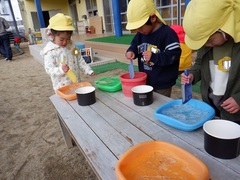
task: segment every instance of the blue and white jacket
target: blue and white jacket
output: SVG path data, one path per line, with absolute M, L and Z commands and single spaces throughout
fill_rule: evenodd
M 138 58 L 138 63 L 139 71 L 147 73 L 147 84 L 152 86 L 155 90 L 160 89 L 166 89 L 171 87 L 176 84 L 176 80 L 178 77 L 178 71 L 180 58 L 181 54 L 181 50 L 178 37 L 176 33 L 167 25 L 164 24 L 155 31 L 147 35 L 144 35 L 138 32 L 133 39 L 130 46 L 127 50 L 127 52 L 130 51 L 134 52 L 136 58 Z M 147 43 L 149 47 L 150 46 L 156 46 L 158 51 L 153 51 L 150 61 L 147 63 L 143 61 L 142 50 L 140 47 L 144 47 Z

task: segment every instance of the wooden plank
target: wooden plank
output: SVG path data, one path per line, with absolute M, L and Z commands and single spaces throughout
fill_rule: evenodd
M 79 106 L 76 101 L 72 101 L 71 104 L 79 115 L 83 118 L 85 122 L 94 132 L 101 140 L 115 155 L 115 156 L 119 157 L 119 152 L 125 151 L 131 147 L 131 146 L 130 142 L 126 141 L 126 139 L 120 134 L 116 133 L 114 128 L 105 121 L 105 119 L 100 116 L 93 110 L 88 106 Z M 118 147 L 120 143 L 121 145 L 122 146 Z M 100 102 L 95 102 L 98 103 Z
M 49 98 L 64 121 L 70 133 L 78 146 L 79 146 L 86 158 L 90 163 L 97 175 L 102 179 L 107 179 L 111 180 L 116 179 L 116 177 L 114 171 L 115 166 L 117 161 L 117 159 L 109 150 L 105 145 L 99 138 L 80 117 L 76 112 L 65 100 L 61 98 L 56 95 L 54 95 Z
M 125 119 L 142 131 L 146 133 L 146 132 L 150 132 L 152 133 L 148 134 L 150 137 L 154 134 L 155 134 L 162 130 L 161 129 L 155 127 L 160 127 L 156 124 L 152 123 L 146 118 L 141 115 L 133 108 L 124 104 L 122 100 L 123 97 L 125 100 L 129 100 L 131 98 L 127 98 L 116 95 L 116 98 L 106 98 L 108 97 L 112 97 L 111 95 L 116 93 L 106 93 L 99 91 L 97 91 L 97 95 L 100 101 L 105 102 L 105 104 L 108 104 L 113 102 L 114 106 L 111 106 L 111 109 L 116 112 L 120 115 Z M 120 92 L 119 95 L 121 94 Z
M 125 120 L 115 112 L 111 110 L 108 106 L 105 106 L 102 102 L 97 100 L 97 102 L 90 106 L 90 108 L 87 106 L 79 106 L 76 101 L 71 101 L 70 103 L 74 108 L 76 111 L 94 132 L 103 142 L 110 150 L 112 152 L 119 158 L 120 155 L 131 147 L 132 147 L 134 142 L 133 141 L 130 136 L 125 138 L 122 133 L 122 128 L 126 128 L 130 129 L 130 132 L 135 132 L 136 136 L 140 138 L 139 139 L 138 142 L 143 141 L 152 140 L 150 137 L 146 136 L 146 134 L 141 131 L 134 126 L 128 123 L 124 123 L 128 121 Z M 118 124 L 113 123 L 116 122 L 119 121 Z M 121 121 L 122 122 L 121 126 L 119 126 Z
M 120 112 L 116 112 L 112 107 L 116 106 L 120 106 L 123 104 L 119 104 L 119 102 L 112 98 L 103 94 L 98 94 L 97 92 L 97 98 L 99 95 L 98 101 L 102 103 L 96 103 L 93 108 L 100 115 L 104 117 L 107 122 L 113 126 L 115 130 L 131 142 L 132 145 L 135 145 L 141 142 L 153 140 L 152 138 L 146 135 L 143 131 L 132 124 L 125 118 L 122 116 Z M 131 110 L 127 113 L 132 114 Z M 134 117 L 135 116 L 131 117 L 134 118 Z

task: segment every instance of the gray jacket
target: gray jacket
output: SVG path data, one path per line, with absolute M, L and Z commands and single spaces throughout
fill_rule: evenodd
M 0 17 L 0 36 L 1 36 L 7 33 L 6 29 L 8 29 L 10 27 L 8 23 L 4 18 Z

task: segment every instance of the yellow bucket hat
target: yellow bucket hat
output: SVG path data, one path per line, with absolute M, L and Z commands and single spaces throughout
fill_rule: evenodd
M 240 0 L 191 0 L 188 5 L 185 12 L 183 20 L 183 24 L 184 30 L 186 34 L 185 39 L 186 44 L 192 49 L 196 50 L 203 46 L 207 41 L 210 36 L 220 29 L 228 34 L 233 38 L 235 42 L 240 42 Z
M 127 24 L 126 29 L 130 30 L 139 28 L 140 27 L 146 23 L 150 16 L 154 14 L 160 19 L 162 23 L 166 24 L 162 17 L 160 15 L 158 11 L 157 11 L 153 0 L 131 0 L 128 5 L 127 12 L 127 17 L 128 21 Z
M 48 29 L 49 27 L 49 29 L 53 29 L 59 31 L 72 31 L 76 29 L 72 26 L 72 18 L 69 16 L 67 16 L 62 13 L 59 13 L 50 18 L 49 23 Z

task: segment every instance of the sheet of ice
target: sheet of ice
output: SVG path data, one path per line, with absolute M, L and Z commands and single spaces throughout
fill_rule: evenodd
M 193 105 L 183 104 L 177 104 L 167 107 L 160 112 L 158 112 L 164 115 L 168 116 L 172 118 L 180 121 L 184 123 L 193 124 L 205 118 L 209 115 L 209 112 L 202 110 L 192 106 Z

